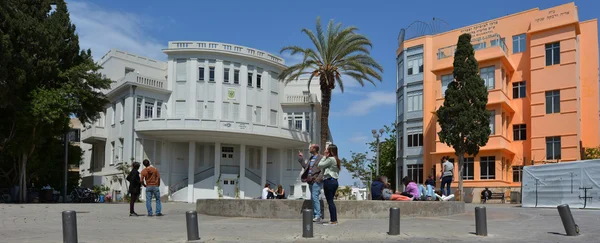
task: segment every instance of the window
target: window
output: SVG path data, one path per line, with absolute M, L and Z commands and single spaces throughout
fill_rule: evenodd
M 239 84 L 239 70 L 235 69 L 237 70 L 234 70 L 234 84 Z
M 472 45 L 474 50 L 476 51 L 481 49 L 485 49 L 486 47 L 486 42 L 482 42 L 480 43 L 474 44 Z
M 310 113 L 306 112 L 305 115 L 305 131 L 309 132 L 311 131 L 310 126 Z
M 293 129 L 294 126 L 294 122 L 292 114 L 289 114 L 288 112 L 288 118 L 287 116 L 288 123 L 288 127 L 289 129 Z
M 252 122 L 253 108 L 253 106 L 251 105 L 247 105 L 246 112 L 246 121 L 248 122 Z
M 555 90 L 551 91 L 547 91 L 545 92 L 546 100 L 546 114 L 559 113 L 560 113 L 560 90 Z
M 113 140 L 111 143 L 111 152 L 110 165 L 113 165 L 115 163 L 116 159 L 115 157 L 116 157 L 115 147 L 115 143 Z
M 229 83 L 229 68 L 224 68 L 224 72 L 223 74 L 224 78 L 224 82 L 227 83 Z
M 81 129 L 74 128 L 70 128 L 72 129 L 69 129 L 68 137 L 68 141 L 71 142 L 80 142 L 80 137 L 81 139 L 80 133 L 81 135 Z
M 422 184 L 423 182 L 423 164 L 413 164 L 411 165 L 407 165 L 407 175 L 410 179 L 414 180 L 417 184 Z
M 161 118 L 162 116 L 162 108 L 163 102 L 161 101 L 157 101 L 156 110 L 156 118 Z
M 495 156 L 488 156 L 486 157 L 480 157 L 480 179 L 495 179 Z
M 209 67 L 209 81 L 214 82 L 215 80 L 215 67 Z
M 186 79 L 186 60 L 180 59 L 181 60 L 177 60 L 176 67 L 176 81 L 185 81 Z
M 398 112 L 398 117 L 402 114 L 403 114 L 404 109 L 404 105 L 403 96 L 402 93 L 398 98 L 398 102 L 397 106 Z M 399 118 L 398 120 L 400 120 Z
M 247 86 L 250 87 L 252 87 L 252 83 L 253 73 L 249 72 L 248 73 L 248 82 Z
M 257 105 L 256 110 L 256 123 L 262 123 L 262 107 L 258 107 Z
M 398 70 L 397 68 L 398 75 L 397 73 L 398 77 L 398 84 L 402 84 L 401 83 L 401 79 L 402 81 L 404 77 L 404 64 L 403 60 L 401 60 L 398 65 Z M 398 85 L 399 88 L 400 85 Z
M 547 44 L 545 45 L 546 53 L 546 66 L 548 66 L 560 64 L 560 42 L 555 42 L 557 43 L 553 43 Z
M 261 81 L 262 81 L 261 79 L 262 75 L 258 74 L 257 75 L 257 80 L 256 82 L 257 88 L 261 88 Z
M 446 75 L 442 76 L 441 93 L 443 98 L 445 95 L 445 93 L 448 88 L 448 87 L 453 80 L 453 74 L 448 74 L 450 75 Z
M 409 134 L 407 137 L 408 143 L 408 147 L 418 147 L 423 146 L 423 134 L 421 133 L 417 133 L 419 134 Z
M 240 106 L 239 103 L 234 103 L 233 106 L 233 119 L 234 121 L 238 121 L 239 119 L 240 110 Z
M 418 91 L 414 91 L 408 92 L 407 97 L 407 103 L 408 107 L 407 110 L 408 112 L 415 111 L 421 111 L 423 108 L 423 92 L 424 91 L 420 90 Z
M 177 118 L 181 118 L 185 117 L 186 111 L 186 102 L 183 100 L 177 100 L 175 106 L 175 115 Z
M 489 67 L 481 68 L 480 71 L 480 76 L 483 80 L 486 87 L 490 90 L 495 88 L 495 67 L 493 66 Z
M 144 112 L 145 116 L 143 117 L 148 118 L 152 118 L 153 116 L 154 104 L 154 100 L 150 99 L 146 99 L 145 102 L 145 108 Z
M 302 113 L 299 113 L 299 115 L 297 115 L 294 117 L 295 127 L 296 130 L 302 130 L 303 124 L 302 125 L 303 120 Z
M 422 54 L 418 54 L 418 55 L 409 56 L 408 58 L 407 65 L 407 75 L 413 75 L 418 74 L 423 72 L 423 56 Z
M 271 110 L 270 113 L 270 125 L 275 126 L 277 125 L 277 116 L 278 112 L 275 110 Z
M 143 98 L 139 97 L 136 100 L 136 118 L 139 119 L 141 118 L 141 107 L 143 102 Z
M 474 158 L 472 157 L 468 158 L 464 158 L 463 171 L 463 175 L 462 173 L 463 180 L 473 180 L 474 178 Z
M 201 81 L 205 81 L 205 72 L 204 67 L 199 67 L 199 73 L 198 71 L 199 79 L 197 80 Z
M 514 166 L 512 167 L 513 173 L 513 182 L 521 182 L 522 174 L 523 170 L 523 166 Z
M 553 137 L 546 137 L 546 159 L 549 160 L 557 160 L 561 159 L 561 137 L 557 136 Z
M 513 125 L 513 140 L 515 141 L 526 140 L 526 124 L 520 124 L 516 125 Z
M 115 125 L 116 119 L 116 103 L 113 103 L 112 108 L 112 123 L 110 124 Z
M 491 135 L 495 135 L 495 112 L 493 109 L 491 112 L 490 110 L 489 124 L 491 133 L 489 134 Z
M 526 34 L 522 34 L 514 36 L 513 37 L 513 53 L 518 53 L 526 51 Z
M 222 107 L 222 116 L 221 118 L 225 120 L 228 120 L 229 118 L 229 107 L 230 103 L 226 102 L 223 102 Z
M 222 147 L 222 158 L 233 158 L 234 152 L 234 148 L 232 147 Z
M 271 91 L 276 92 L 278 92 L 279 88 L 279 83 L 277 79 L 277 78 L 279 74 L 272 72 L 271 71 L 270 79 L 271 87 Z
M 522 82 L 517 82 L 513 83 L 513 99 L 524 98 L 526 97 L 526 81 L 520 81 Z

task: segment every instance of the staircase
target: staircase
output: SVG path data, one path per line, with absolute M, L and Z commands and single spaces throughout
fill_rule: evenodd
M 193 184 L 194 184 L 214 176 L 214 166 L 205 169 L 199 172 L 194 175 L 194 180 Z M 189 178 L 185 178 L 169 186 L 169 195 L 171 195 L 176 192 L 188 186 Z

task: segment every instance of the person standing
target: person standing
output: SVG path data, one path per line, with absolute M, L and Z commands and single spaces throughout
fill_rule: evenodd
M 328 204 L 330 215 L 330 223 L 323 225 L 338 225 L 337 214 L 337 210 L 336 206 L 334 202 L 334 197 L 336 193 L 339 186 L 338 181 L 339 176 L 339 172 L 341 168 L 341 162 L 338 156 L 338 149 L 336 145 L 330 144 L 327 148 L 325 152 L 325 159 L 318 164 L 319 168 L 324 171 L 323 176 L 324 191 L 326 199 Z
M 451 184 L 453 179 L 453 175 L 454 165 L 449 161 L 447 156 L 446 156 L 442 158 L 443 163 L 442 167 L 441 190 L 444 196 L 448 196 L 451 195 Z M 446 190 L 443 189 L 446 188 Z
M 153 216 L 152 207 L 151 203 L 153 196 L 156 200 L 156 216 L 163 216 L 162 212 L 161 214 L 162 207 L 160 199 L 160 192 L 159 188 L 160 184 L 160 176 L 159 172 L 156 168 L 151 166 L 149 160 L 145 159 L 143 162 L 145 169 L 141 173 L 141 183 L 146 189 L 146 205 L 148 213 L 148 216 Z
M 301 177 L 301 181 L 308 183 L 312 201 L 313 207 L 313 222 L 320 222 L 322 217 L 320 207 L 320 191 L 322 190 L 323 182 L 323 174 L 321 170 L 318 165 L 323 157 L 317 153 L 319 153 L 319 146 L 316 144 L 312 144 L 309 149 L 311 155 L 308 161 L 304 161 L 303 153 L 299 151 L 298 157 L 298 161 L 301 165 L 303 167 L 304 171 Z
M 140 163 L 135 161 L 132 165 L 132 169 L 126 179 L 130 182 L 129 188 L 130 198 L 130 212 L 129 216 L 140 216 L 135 212 L 134 207 L 135 203 L 138 199 L 141 192 L 141 182 L 139 169 L 140 167 Z

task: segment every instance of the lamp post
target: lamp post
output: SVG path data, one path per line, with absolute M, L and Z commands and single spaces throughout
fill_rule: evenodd
M 384 129 L 379 129 L 379 134 L 378 131 L 375 129 L 373 129 L 372 132 L 373 136 L 376 140 L 376 176 L 379 176 L 379 167 L 380 147 L 380 138 L 383 134 L 384 133 Z

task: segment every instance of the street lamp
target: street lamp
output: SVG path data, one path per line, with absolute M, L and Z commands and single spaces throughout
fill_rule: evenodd
M 379 133 L 378 134 L 376 129 L 373 129 L 372 132 L 373 136 L 376 140 L 376 176 L 379 176 L 379 166 L 380 148 L 380 138 L 383 134 L 384 133 L 384 129 L 379 129 Z

